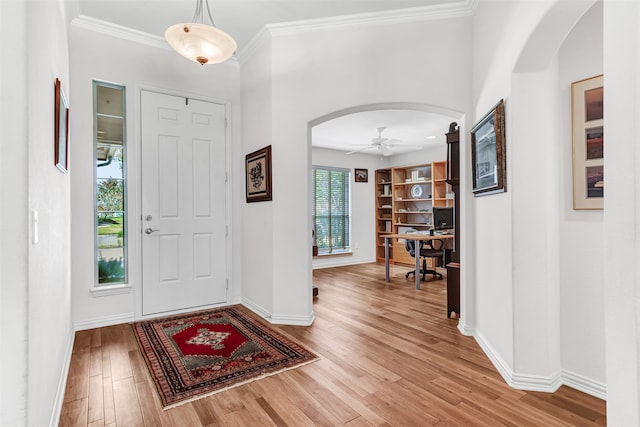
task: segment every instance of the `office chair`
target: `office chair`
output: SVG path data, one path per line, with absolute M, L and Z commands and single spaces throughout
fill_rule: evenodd
M 440 239 L 433 239 L 435 240 L 421 241 L 419 243 L 419 255 L 422 259 L 422 266 L 420 272 L 422 275 L 422 280 L 426 280 L 426 274 L 432 274 L 434 278 L 438 278 L 441 281 L 443 277 L 442 274 L 433 269 L 427 269 L 426 258 L 434 258 L 442 260 L 442 265 L 444 265 L 444 241 Z M 415 246 L 415 241 L 406 239 L 405 242 L 405 247 L 412 257 L 416 257 Z M 411 274 L 415 274 L 415 270 L 410 270 L 404 276 L 408 278 Z

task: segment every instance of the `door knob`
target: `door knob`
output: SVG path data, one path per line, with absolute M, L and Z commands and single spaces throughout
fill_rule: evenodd
M 155 232 L 159 231 L 161 230 L 156 229 L 148 228 L 144 230 L 147 235 L 149 235 Z

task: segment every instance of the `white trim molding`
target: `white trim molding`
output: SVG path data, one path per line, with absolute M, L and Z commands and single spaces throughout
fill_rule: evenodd
M 106 316 L 75 323 L 74 326 L 74 330 L 78 331 L 96 328 L 116 325 L 118 324 L 129 323 L 134 321 L 134 313 L 125 313 L 111 316 Z
M 273 314 L 271 317 L 271 323 L 274 324 L 286 325 L 301 326 L 308 326 L 312 325 L 315 319 L 314 314 L 312 313 L 307 316 L 299 316 L 283 315 Z
M 493 348 L 480 333 L 475 333 L 473 336 L 489 359 L 508 385 L 515 389 L 529 391 L 547 392 L 550 393 L 557 391 L 560 386 L 564 385 L 601 399 L 606 400 L 606 385 L 569 371 L 563 370 L 559 371 L 552 375 L 548 376 L 523 374 L 514 372 L 508 364 Z
M 164 38 L 116 24 L 101 20 L 84 15 L 81 15 L 71 21 L 71 26 L 126 40 L 166 50 L 172 50 Z
M 66 387 L 70 366 L 75 338 L 75 332 L 71 330 L 69 333 L 69 337 L 65 353 L 64 362 L 62 367 L 56 392 L 56 397 L 54 403 L 53 409 L 49 423 L 49 427 L 54 427 L 58 426 L 64 401 Z
M 296 21 L 274 24 L 269 24 L 265 27 L 274 36 L 291 35 L 303 32 L 333 30 L 346 27 L 353 28 L 365 26 L 372 26 L 402 24 L 432 20 L 454 18 L 473 15 L 474 10 L 472 6 L 473 1 L 466 0 L 453 3 L 400 9 L 395 10 L 355 14 L 340 16 Z
M 243 297 L 242 301 L 242 305 L 254 312 L 272 324 L 290 325 L 299 326 L 310 326 L 315 319 L 313 313 L 307 316 L 296 316 L 284 314 L 282 315 L 270 313 L 267 309 Z

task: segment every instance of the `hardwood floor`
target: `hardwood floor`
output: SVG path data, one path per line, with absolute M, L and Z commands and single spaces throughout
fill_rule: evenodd
M 314 306 L 316 319 L 312 327 L 274 326 L 321 356 L 320 361 L 167 410 L 163 411 L 129 324 L 78 332 L 75 341 L 60 426 L 358 426 L 575 426 L 606 425 L 605 402 L 567 387 L 552 394 L 519 391 L 509 388 L 472 338 L 463 336 L 456 329 L 457 321 L 447 319 L 445 281 L 424 281 L 420 291 L 413 289 L 413 278 L 404 279 L 405 268 L 391 266 L 392 283 L 385 287 L 383 265 L 368 264 L 314 271 L 314 282 L 320 289 Z

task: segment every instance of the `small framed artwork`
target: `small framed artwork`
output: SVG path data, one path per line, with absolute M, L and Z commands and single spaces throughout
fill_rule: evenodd
M 573 158 L 573 208 L 577 210 L 586 209 L 604 209 L 604 157 L 603 84 L 603 75 L 593 77 L 572 83 L 572 104 Z
M 475 196 L 491 194 L 506 191 L 506 164 L 505 119 L 504 101 L 501 99 L 471 130 L 472 156 L 473 192 Z
M 56 78 L 54 86 L 54 163 L 57 168 L 64 173 L 68 172 L 69 168 L 69 156 L 68 152 L 69 142 L 69 125 L 69 109 L 68 102 L 61 87 L 61 81 Z
M 271 147 L 270 145 L 261 149 L 246 155 L 245 165 L 246 175 L 246 203 L 272 200 Z
M 354 168 L 354 176 L 355 182 L 368 182 L 368 169 L 362 169 Z

